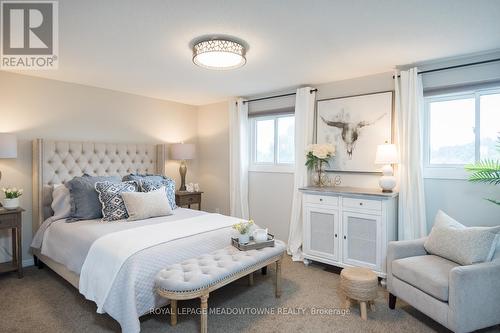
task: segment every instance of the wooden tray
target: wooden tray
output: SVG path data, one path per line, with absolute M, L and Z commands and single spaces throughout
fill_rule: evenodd
M 250 237 L 250 242 L 246 244 L 240 244 L 238 240 L 238 238 L 231 238 L 232 244 L 235 247 L 241 251 L 245 251 L 264 248 L 265 247 L 274 247 L 275 243 L 274 239 L 274 235 L 268 233 L 268 240 L 263 242 L 258 243 L 253 240 L 253 236 Z

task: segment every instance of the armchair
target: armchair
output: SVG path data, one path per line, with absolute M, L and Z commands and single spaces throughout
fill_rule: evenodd
M 389 308 L 394 309 L 398 297 L 454 332 L 467 332 L 495 325 L 500 324 L 500 259 L 489 262 L 463 266 L 438 256 L 427 254 L 424 247 L 425 238 L 417 240 L 390 242 L 388 246 L 387 257 L 387 288 L 389 292 Z

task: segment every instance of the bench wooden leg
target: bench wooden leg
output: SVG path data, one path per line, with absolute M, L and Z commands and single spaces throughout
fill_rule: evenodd
M 208 307 L 208 300 L 209 294 L 205 294 L 207 295 L 203 295 L 200 297 L 201 303 L 201 327 L 200 332 L 203 333 L 207 333 L 208 327 L 207 327 Z
M 171 326 L 176 326 L 177 322 L 177 300 L 170 299 L 171 315 Z
M 276 262 L 276 267 L 275 286 L 275 295 L 278 299 L 281 295 L 281 259 L 277 261 Z
M 253 286 L 254 284 L 254 277 L 253 272 L 248 275 L 249 279 L 248 283 L 250 285 L 248 286 Z
M 360 307 L 361 319 L 363 320 L 367 320 L 367 305 L 365 301 L 361 301 L 360 303 Z
M 265 266 L 261 268 L 261 273 L 262 275 L 266 275 L 267 273 L 267 266 Z

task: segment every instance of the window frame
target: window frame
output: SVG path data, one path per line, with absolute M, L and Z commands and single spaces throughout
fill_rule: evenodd
M 285 113 L 266 115 L 257 115 L 250 117 L 249 126 L 250 139 L 249 146 L 250 154 L 249 172 L 263 172 L 286 173 L 293 173 L 295 169 L 295 163 L 278 163 L 278 147 L 279 143 L 278 130 L 278 119 L 292 116 L 295 117 L 295 113 Z M 261 120 L 274 120 L 274 162 L 256 162 L 257 150 L 257 128 L 256 123 Z
M 431 149 L 430 144 L 430 130 L 431 126 L 430 115 L 430 104 L 434 102 L 447 101 L 469 98 L 474 98 L 474 124 L 472 124 L 474 129 L 474 159 L 476 164 L 481 158 L 480 154 L 481 136 L 481 105 L 480 100 L 482 96 L 494 94 L 500 94 L 500 87 L 495 88 L 473 89 L 439 95 L 424 96 L 424 129 L 423 133 L 424 137 L 423 152 L 423 174 L 424 178 L 435 179 L 468 179 L 470 174 L 464 168 L 466 164 L 430 164 L 430 157 Z

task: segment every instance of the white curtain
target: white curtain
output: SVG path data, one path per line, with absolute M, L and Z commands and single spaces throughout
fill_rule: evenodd
M 423 128 L 423 91 L 421 78 L 417 73 L 417 67 L 412 69 L 398 73 L 400 77 L 396 79 L 395 89 L 396 93 L 396 102 L 397 139 L 400 153 L 399 176 L 400 181 L 398 219 L 398 240 L 404 240 L 420 238 L 427 234 L 422 160 Z
M 289 235 L 287 251 L 294 261 L 299 261 L 303 259 L 301 248 L 303 239 L 302 218 L 302 195 L 297 189 L 307 185 L 308 177 L 308 172 L 305 164 L 306 160 L 305 153 L 306 146 L 313 142 L 314 116 L 314 109 L 316 93 L 311 91 L 312 87 L 306 87 L 297 89 L 295 108 L 295 162 L 293 199 Z
M 229 101 L 230 133 L 230 212 L 231 216 L 249 219 L 248 190 L 248 169 L 249 165 L 248 130 L 248 107 L 247 103 L 243 103 L 243 99 Z

